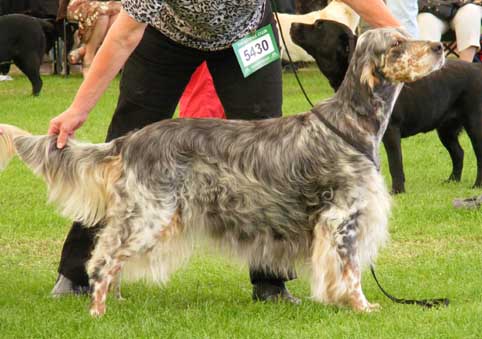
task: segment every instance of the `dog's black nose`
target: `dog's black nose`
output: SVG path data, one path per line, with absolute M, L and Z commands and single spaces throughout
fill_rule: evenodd
M 438 54 L 441 54 L 443 51 L 443 47 L 442 43 L 438 42 L 433 42 L 430 47 L 432 51 Z

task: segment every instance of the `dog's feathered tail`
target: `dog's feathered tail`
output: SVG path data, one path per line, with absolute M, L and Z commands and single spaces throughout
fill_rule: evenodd
M 31 134 L 26 131 L 20 129 L 12 125 L 0 124 L 0 171 L 6 168 L 11 159 L 16 155 L 15 147 L 13 141 L 15 137 L 22 136 L 27 136 Z
M 18 134 L 7 133 L 7 139 L 10 145 L 5 152 L 0 152 L 8 155 L 12 153 L 11 148 L 12 142 L 16 152 L 24 163 L 36 174 L 44 178 L 48 185 L 49 191 L 49 202 L 53 202 L 58 206 L 61 213 L 65 216 L 81 222 L 88 226 L 92 226 L 106 218 L 107 207 L 112 198 L 112 190 L 113 184 L 121 176 L 122 170 L 120 151 L 121 139 L 110 143 L 96 144 L 82 143 L 71 139 L 63 149 L 56 148 L 56 136 L 30 136 L 24 133 L 20 134 L 8 128 Z M 4 129 L 2 124 L 0 128 Z

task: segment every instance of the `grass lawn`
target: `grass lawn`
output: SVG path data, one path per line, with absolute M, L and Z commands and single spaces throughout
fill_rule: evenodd
M 94 320 L 88 314 L 88 299 L 84 297 L 51 298 L 49 294 L 54 282 L 62 243 L 71 223 L 57 214 L 52 206 L 46 205 L 46 190 L 43 181 L 35 177 L 17 158 L 0 176 L 0 338 L 273 338 L 482 338 L 482 210 L 454 210 L 451 205 L 452 198 L 482 194 L 470 188 L 475 178 L 475 159 L 467 136 L 463 134 L 461 139 L 466 155 L 462 183 L 444 183 L 451 169 L 449 156 L 433 132 L 403 141 L 408 193 L 395 197 L 390 225 L 392 241 L 380 254 L 377 264 L 379 278 L 386 289 L 399 297 L 416 298 L 449 297 L 452 302 L 448 308 L 426 310 L 415 306 L 394 304 L 382 295 L 368 272 L 364 274 L 364 291 L 370 301 L 380 303 L 384 309 L 374 314 L 360 314 L 315 303 L 309 300 L 309 279 L 301 270 L 299 279 L 289 283 L 290 291 L 303 299 L 302 305 L 252 303 L 247 268 L 216 256 L 198 251 L 187 266 L 178 271 L 166 287 L 151 286 L 140 283 L 124 285 L 123 290 L 126 301 L 108 300 L 108 309 L 105 318 Z M 81 81 L 80 77 L 44 76 L 44 88 L 39 98 L 30 97 L 31 86 L 24 76 L 16 76 L 14 81 L 0 83 L 0 122 L 14 124 L 38 134 L 46 133 L 50 119 L 64 110 L 72 99 Z M 95 142 L 102 142 L 116 102 L 118 83 L 116 80 L 76 137 Z M 300 76 L 313 102 L 328 97 L 332 93 L 326 81 L 315 68 L 301 70 Z M 284 113 L 293 114 L 309 108 L 291 74 L 284 74 Z M 384 176 L 390 185 L 385 154 L 382 149 Z

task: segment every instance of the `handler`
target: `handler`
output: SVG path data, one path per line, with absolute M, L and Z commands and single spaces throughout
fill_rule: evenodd
M 109 127 L 106 140 L 108 141 L 157 121 L 171 118 L 180 97 L 192 74 L 199 64 L 206 61 L 213 78 L 216 90 L 223 105 L 228 119 L 262 119 L 281 116 L 282 92 L 281 65 L 279 59 L 269 63 L 248 76 L 244 77 L 232 45 L 252 32 L 269 25 L 274 33 L 267 44 L 278 44 L 277 31 L 269 1 L 263 0 L 246 0 L 241 2 L 226 0 L 194 0 L 189 2 L 174 0 L 122 0 L 122 9 L 95 57 L 90 69 L 69 108 L 50 122 L 49 134 L 58 134 L 57 147 L 62 148 L 68 139 L 83 123 L 112 80 L 123 67 L 118 103 Z M 85 265 L 93 248 L 95 235 L 101 225 L 87 228 L 75 221 L 63 246 L 58 278 L 51 294 L 57 296 L 72 293 L 87 293 L 89 283 Z M 284 300 L 295 303 L 300 301 L 291 296 L 284 283 L 296 277 L 294 273 L 281 276 L 250 268 L 254 300 Z M 390 13 L 381 0 L 344 0 L 370 24 L 375 27 L 389 26 L 398 27 L 399 23 Z

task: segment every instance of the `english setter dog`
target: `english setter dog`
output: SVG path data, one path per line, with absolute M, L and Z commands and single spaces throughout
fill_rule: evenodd
M 368 302 L 361 288 L 362 269 L 374 261 L 379 248 L 388 238 L 387 222 L 390 209 L 390 198 L 378 167 L 379 145 L 403 82 L 413 81 L 441 67 L 444 61 L 441 43 L 409 40 L 399 29 L 375 29 L 361 35 L 344 82 L 334 97 L 318 104 L 309 112 L 287 117 L 258 121 L 243 121 L 204 119 L 179 119 L 159 122 L 108 143 L 92 144 L 71 140 L 64 149 L 56 149 L 56 136 L 32 136 L 9 125 L 1 125 L 0 168 L 16 152 L 27 165 L 48 183 L 50 200 L 57 204 L 64 215 L 88 225 L 104 224 L 87 267 L 92 289 L 90 312 L 92 316 L 103 316 L 109 286 L 114 284 L 121 272 L 137 278 L 149 278 L 162 282 L 188 252 L 184 251 L 199 234 L 249 261 L 250 266 L 274 272 L 284 272 L 300 260 L 311 260 L 313 299 L 328 304 L 347 305 L 356 310 L 369 312 L 379 306 Z

